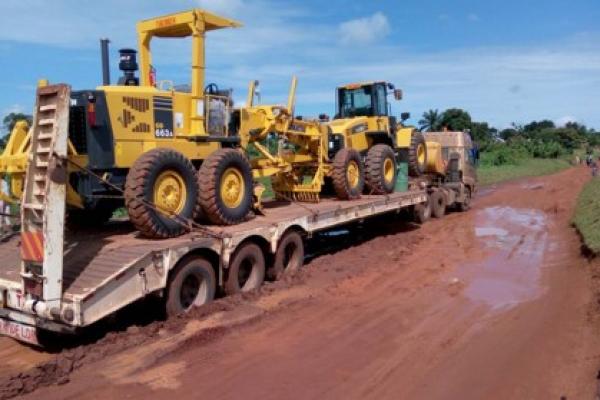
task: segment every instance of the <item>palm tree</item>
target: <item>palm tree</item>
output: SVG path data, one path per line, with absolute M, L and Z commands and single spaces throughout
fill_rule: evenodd
M 422 119 L 419 121 L 420 129 L 423 131 L 436 131 L 440 129 L 442 120 L 442 114 L 436 109 L 431 109 L 428 111 L 423 113 Z

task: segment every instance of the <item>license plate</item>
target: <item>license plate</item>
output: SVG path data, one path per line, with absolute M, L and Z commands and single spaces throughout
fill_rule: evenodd
M 39 342 L 37 338 L 36 328 L 30 326 L 15 322 L 0 318 L 0 335 L 5 335 L 24 342 L 39 346 Z

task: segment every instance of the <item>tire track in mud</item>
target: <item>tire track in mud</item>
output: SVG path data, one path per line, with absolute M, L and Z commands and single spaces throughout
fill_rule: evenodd
M 350 268 L 344 263 L 335 262 L 338 252 L 363 253 L 355 245 L 380 242 L 379 247 L 386 248 L 386 238 L 394 238 L 408 247 L 416 245 L 422 238 L 411 223 L 386 223 L 376 221 L 377 231 L 387 235 L 379 238 L 375 231 L 367 232 L 367 228 L 353 227 L 352 236 L 347 234 L 333 246 L 323 247 L 315 243 L 319 255 L 313 253 L 316 258 L 300 271 L 279 281 L 266 283 L 258 292 L 222 298 L 180 317 L 152 322 L 144 326 L 130 326 L 123 331 L 107 331 L 107 327 L 96 328 L 101 332 L 90 332 L 91 338 L 80 338 L 79 343 L 92 342 L 50 354 L 29 348 L 40 357 L 0 372 L 0 399 L 7 399 L 32 392 L 41 387 L 66 384 L 73 373 L 85 365 L 96 363 L 110 357 L 116 357 L 115 365 L 123 367 L 126 376 L 153 365 L 170 355 L 178 353 L 190 344 L 198 345 L 210 342 L 239 327 L 259 321 L 268 314 L 283 312 L 289 307 L 299 302 L 308 301 L 333 282 L 342 281 L 360 273 L 367 266 L 358 264 Z M 9 349 L 17 357 L 22 357 L 24 346 L 7 338 L 11 341 Z M 119 354 L 132 349 L 134 356 L 124 356 L 119 359 Z M 406 251 L 395 250 L 394 254 L 402 254 Z M 310 288 L 304 284 L 310 279 Z M 98 335 L 102 336 L 98 341 L 93 340 Z

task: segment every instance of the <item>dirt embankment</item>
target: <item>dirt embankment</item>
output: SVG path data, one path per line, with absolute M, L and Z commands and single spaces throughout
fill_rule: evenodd
M 411 224 L 381 221 L 313 243 L 313 251 L 327 254 L 316 256 L 298 276 L 266 286 L 259 294 L 224 299 L 184 317 L 112 333 L 97 342 L 51 355 L 49 360 L 31 360 L 37 367 L 16 373 L 20 366 L 1 371 L 0 394 L 10 396 L 39 388 L 30 398 L 116 398 L 126 393 L 129 398 L 241 398 L 402 398 L 421 399 L 590 398 L 596 394 L 596 372 L 600 363 L 598 308 L 594 292 L 600 269 L 580 256 L 578 239 L 568 223 L 576 196 L 587 177 L 585 169 L 572 169 L 556 175 L 503 185 L 485 192 L 470 213 L 454 213 L 417 229 Z

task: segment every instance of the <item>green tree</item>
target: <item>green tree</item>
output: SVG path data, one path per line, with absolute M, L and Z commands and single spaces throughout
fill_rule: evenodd
M 431 109 L 423 113 L 422 118 L 418 121 L 421 131 L 437 131 L 441 129 L 441 115 L 437 109 Z
M 553 129 L 556 127 L 553 121 L 549 120 L 543 120 L 539 121 L 532 121 L 531 123 L 524 125 L 522 129 L 525 134 L 527 135 L 547 129 Z
M 472 122 L 470 129 L 472 138 L 476 141 L 482 144 L 487 143 L 493 140 L 494 138 L 493 136 L 494 128 L 490 128 L 488 122 Z
M 472 122 L 471 117 L 469 113 L 461 109 L 456 108 L 452 108 L 445 111 L 442 115 L 442 120 L 441 122 L 442 126 L 452 131 L 463 131 L 467 129 L 471 129 Z
M 5 129 L 6 133 L 10 133 L 18 121 L 25 120 L 31 125 L 32 121 L 32 116 L 27 114 L 11 112 L 11 113 L 5 116 L 2 121 L 3 127 Z

